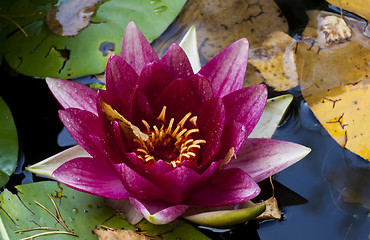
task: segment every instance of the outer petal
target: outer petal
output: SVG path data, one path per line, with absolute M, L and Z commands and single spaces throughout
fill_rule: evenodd
M 141 199 L 146 200 L 152 200 L 161 199 L 162 195 L 161 191 L 155 184 L 143 177 L 139 174 L 130 168 L 129 168 L 126 164 L 123 163 L 115 165 L 115 167 L 121 178 L 123 184 L 131 196 Z
M 83 157 L 91 157 L 80 145 L 76 145 L 59 153 L 44 160 L 28 167 L 26 167 L 27 170 L 34 173 L 44 176 L 51 177 L 51 174 L 59 167 L 64 163 L 76 158 Z
M 266 86 L 262 85 L 257 85 L 255 86 L 247 87 L 231 93 L 222 98 L 225 106 L 226 114 L 226 123 L 239 122 L 243 124 L 246 128 L 247 135 L 249 135 L 259 120 L 260 116 L 261 116 L 265 106 L 267 98 L 267 91 Z
M 74 159 L 65 163 L 52 173 L 52 177 L 58 181 L 74 189 L 96 195 L 114 199 L 124 199 L 130 196 L 123 186 L 119 177 L 113 168 L 103 161 L 93 158 L 82 157 Z
M 67 108 L 69 109 L 59 111 L 59 115 L 61 120 L 70 134 L 75 139 L 78 144 L 82 147 L 90 154 L 94 157 L 101 159 L 106 158 L 104 154 L 104 146 L 94 140 L 96 136 L 104 140 L 105 136 L 104 132 L 101 127 L 98 117 L 94 114 L 90 112 L 74 108 Z
M 237 158 L 231 161 L 231 163 L 225 168 L 239 168 L 245 171 L 257 182 L 267 178 L 272 174 L 275 174 L 293 164 L 307 155 L 310 151 L 310 149 L 298 144 L 271 139 L 247 139 L 237 155 Z
M 253 198 L 259 194 L 260 189 L 256 183 L 247 173 L 240 169 L 233 168 L 220 171 L 215 173 L 204 186 L 199 189 L 196 193 L 192 195 L 188 202 L 191 205 L 195 205 L 209 207 L 213 207 L 236 204 L 249 200 Z
M 200 179 L 200 175 L 191 169 L 181 166 L 176 168 L 172 171 L 166 173 L 162 176 L 158 176 L 156 183 L 159 185 L 165 197 L 166 201 L 174 204 L 178 204 L 182 202 L 190 196 L 195 190 Z
M 180 46 L 176 44 L 172 44 L 166 52 L 164 56 L 160 59 L 160 61 L 162 65 L 172 79 L 181 78 L 185 78 L 193 74 L 193 71 L 190 63 L 188 59 L 186 54 Z
M 174 205 L 161 201 L 144 201 L 133 198 L 130 198 L 130 201 L 133 205 L 138 211 L 140 213 L 150 222 L 154 224 L 166 224 L 174 220 L 178 217 L 185 212 L 188 207 L 187 205 Z
M 45 78 L 49 88 L 55 97 L 59 102 L 64 109 L 71 108 L 76 108 L 89 111 L 97 115 L 96 104 L 96 91 L 80 83 L 67 80 L 52 78 Z
M 249 44 L 247 39 L 243 38 L 234 43 L 220 53 L 216 56 L 203 67 L 199 72 L 211 81 L 213 89 L 214 97 L 222 97 L 232 92 L 242 88 L 243 83 L 247 64 L 248 56 Z
M 187 56 L 191 64 L 193 70 L 196 74 L 201 68 L 201 66 L 200 62 L 198 49 L 197 45 L 196 30 L 195 26 L 193 25 L 188 31 L 183 38 L 179 44 L 179 46 L 183 49 Z
M 127 25 L 124 37 L 121 52 L 121 57 L 128 63 L 133 67 L 137 74 L 139 74 L 145 65 L 150 62 L 158 61 L 158 57 L 157 55 L 145 37 L 133 22 L 131 22 Z

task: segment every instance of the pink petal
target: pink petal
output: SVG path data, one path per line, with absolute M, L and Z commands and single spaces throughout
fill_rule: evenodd
M 160 62 L 169 75 L 172 79 L 181 78 L 185 78 L 193 74 L 193 71 L 190 63 L 188 59 L 186 54 L 180 46 L 176 44 L 172 44 L 166 52 L 164 56 L 160 59 Z
M 193 170 L 185 167 L 184 166 L 180 166 L 171 171 L 165 173 L 161 176 L 159 175 L 156 182 L 160 187 L 165 197 L 165 201 L 175 204 L 179 204 L 188 198 L 194 191 L 197 187 L 197 185 L 200 179 L 200 175 Z
M 247 64 L 248 56 L 249 44 L 247 39 L 243 38 L 234 43 L 220 53 L 216 56 L 203 67 L 199 72 L 211 81 L 213 89 L 214 97 L 222 97 L 232 92 L 242 88 L 243 83 Z
M 236 159 L 232 160 L 230 164 L 225 168 L 239 168 L 245 171 L 257 182 L 267 178 L 272 174 L 275 174 L 295 163 L 309 153 L 310 149 L 298 144 L 271 139 L 252 139 L 254 138 L 246 140 L 239 152 Z
M 157 55 L 145 37 L 133 22 L 131 22 L 127 25 L 122 45 L 121 56 L 126 62 L 130 64 L 137 74 L 140 74 L 144 66 L 149 62 L 158 61 L 158 57 Z
M 136 89 L 133 95 L 132 102 L 132 106 L 130 107 L 132 110 L 132 123 L 136 126 L 137 126 L 141 129 L 146 129 L 145 125 L 143 124 L 142 120 L 144 120 L 151 125 L 153 125 L 156 121 L 156 117 L 158 116 L 154 116 L 152 108 L 148 99 L 144 92 L 139 89 Z
M 185 79 L 176 79 L 169 84 L 155 100 L 152 105 L 155 115 L 158 116 L 164 106 L 168 107 L 167 108 L 166 113 L 166 120 L 173 118 L 175 119 L 175 124 L 181 120 L 186 114 L 190 112 L 194 115 L 198 112 L 198 105 L 197 100 L 191 88 Z
M 140 199 L 147 200 L 154 200 L 163 198 L 162 192 L 161 191 L 156 185 L 133 170 L 125 164 L 121 163 L 116 165 L 116 169 L 120 174 L 122 182 L 125 187 L 130 194 L 132 196 Z
M 69 161 L 63 164 L 53 172 L 52 177 L 58 181 L 74 189 L 84 192 L 104 197 L 115 199 L 120 199 L 129 198 L 129 194 L 125 189 L 119 177 L 113 168 L 103 161 L 93 158 L 81 157 Z
M 130 114 L 130 102 L 138 80 L 138 76 L 133 68 L 124 60 L 120 57 L 116 55 L 112 55 L 109 59 L 106 70 L 106 91 L 102 90 L 99 90 L 99 94 L 102 99 L 109 104 L 116 110 L 120 113 L 127 118 Z
M 61 120 L 70 134 L 75 139 L 78 144 L 82 147 L 90 154 L 94 157 L 101 159 L 105 159 L 106 157 L 104 153 L 104 146 L 102 146 L 100 141 L 97 142 L 94 140 L 96 136 L 104 141 L 105 133 L 101 127 L 99 118 L 94 114 L 90 112 L 74 108 L 67 108 L 69 109 L 59 111 L 59 115 Z
M 96 104 L 96 91 L 80 83 L 67 80 L 52 78 L 45 78 L 49 88 L 55 97 L 59 102 L 64 109 L 71 108 L 76 108 L 89 111 L 97 115 Z
M 195 205 L 209 207 L 215 207 L 220 206 L 237 204 L 251 199 L 258 195 L 260 191 L 259 187 L 256 183 L 247 173 L 240 169 L 234 168 L 230 168 L 232 169 L 227 169 L 216 172 L 203 187 L 200 188 L 191 198 L 188 202 L 191 205 Z
M 224 128 L 221 140 L 221 146 L 222 146 L 218 155 L 218 159 L 223 159 L 232 147 L 233 149 L 234 147 L 234 154 L 236 154 L 239 150 L 243 143 L 246 138 L 246 130 L 245 126 L 238 122 L 234 122 L 236 123 L 226 124 Z
M 222 98 L 225 106 L 226 114 L 226 123 L 239 122 L 243 124 L 246 128 L 247 136 L 251 133 L 258 121 L 264 109 L 267 99 L 267 91 L 266 86 L 261 84 L 255 86 L 247 87 L 231 93 Z
M 200 131 L 201 138 L 207 142 L 204 144 L 202 144 L 200 154 L 200 161 L 199 165 L 202 165 L 208 167 L 208 164 L 213 160 L 215 156 L 218 152 L 220 148 L 220 143 L 223 129 L 225 120 L 225 109 L 222 100 L 217 98 L 215 98 L 210 100 L 203 104 L 199 110 L 199 114 L 197 123 Z
M 188 78 L 187 80 L 198 100 L 198 104 L 200 105 L 204 103 L 210 99 L 213 98 L 213 93 L 212 86 L 209 80 L 201 75 L 197 74 L 195 74 Z
M 167 85 L 169 85 L 172 80 L 175 79 L 170 77 L 162 66 L 159 62 L 153 62 L 144 66 L 144 67 L 139 77 L 138 83 L 139 85 L 139 89 L 145 92 L 145 94 L 151 103 L 161 92 L 162 92 Z
M 166 224 L 173 221 L 183 213 L 185 212 L 188 207 L 187 205 L 174 205 L 161 201 L 145 201 L 130 197 L 130 201 L 133 205 L 138 211 L 140 213 L 150 222 L 154 224 Z

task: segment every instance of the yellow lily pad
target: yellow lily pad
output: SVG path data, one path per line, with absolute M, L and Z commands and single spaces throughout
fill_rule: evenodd
M 297 67 L 300 80 L 302 94 L 311 109 L 322 125 L 328 132 L 342 147 L 346 148 L 364 158 L 370 161 L 370 134 L 368 126 L 369 120 L 370 101 L 366 98 L 370 93 L 369 85 L 370 81 L 369 78 L 370 68 L 369 64 L 370 54 L 370 39 L 363 34 L 365 23 L 352 18 L 346 17 L 344 19 L 351 31 L 350 38 L 337 37 L 334 42 L 327 41 L 327 30 L 322 30 L 322 22 L 329 16 L 335 16 L 339 18 L 341 16 L 326 12 L 310 12 L 310 21 L 307 27 L 303 33 L 303 39 L 299 44 L 297 50 Z M 331 27 L 333 32 L 338 31 L 338 24 Z
M 296 44 L 296 40 L 283 32 L 272 32 L 263 43 L 261 47 L 251 49 L 249 56 L 249 63 L 256 67 L 267 84 L 272 87 L 277 91 L 284 91 L 296 87 L 299 83 L 296 65 L 295 52 Z
M 369 1 L 367 0 L 328 0 L 326 1 L 333 5 L 343 9 L 350 12 L 354 13 L 370 21 L 370 14 Z

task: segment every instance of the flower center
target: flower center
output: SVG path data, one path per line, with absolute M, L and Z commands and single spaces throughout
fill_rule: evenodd
M 159 129 L 155 124 L 152 128 L 145 120 L 141 120 L 146 127 L 146 131 L 144 131 L 148 136 L 147 141 L 140 138 L 134 139 L 134 142 L 138 144 L 138 145 L 135 151 L 140 159 L 148 165 L 152 165 L 157 161 L 161 159 L 175 167 L 185 161 L 196 161 L 200 148 L 200 144 L 206 143 L 206 141 L 201 139 L 195 139 L 195 135 L 200 131 L 196 124 L 197 116 L 190 117 L 192 113 L 188 112 L 174 128 L 174 118 L 171 118 L 167 126 L 166 125 L 165 115 L 166 111 L 166 106 L 164 106 L 157 119 L 161 122 L 161 126 Z M 185 128 L 186 122 L 189 129 Z

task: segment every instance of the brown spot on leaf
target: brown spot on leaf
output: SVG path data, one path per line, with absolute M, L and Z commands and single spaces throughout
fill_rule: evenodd
M 87 0 L 81 1 L 77 0 L 73 0 L 67 3 L 62 4 L 56 8 L 51 8 L 48 12 L 46 18 L 46 22 L 51 32 L 61 36 L 68 37 L 74 36 L 78 35 L 81 30 L 87 27 L 90 23 L 90 19 L 97 9 L 97 4 L 102 0 Z

